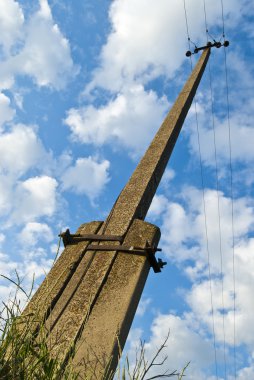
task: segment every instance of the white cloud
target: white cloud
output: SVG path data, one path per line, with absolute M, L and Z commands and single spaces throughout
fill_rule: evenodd
M 231 148 L 231 155 L 232 161 L 236 161 L 247 164 L 252 163 L 254 159 L 254 154 L 251 143 L 254 137 L 254 131 L 252 125 L 252 119 L 248 113 L 243 111 L 243 114 L 235 113 L 230 117 L 230 145 L 229 142 L 229 131 L 227 118 L 220 120 L 215 117 L 215 135 L 217 159 L 219 167 L 227 165 L 229 163 L 230 151 Z M 203 114 L 199 114 L 199 133 L 202 159 L 205 164 L 211 166 L 215 166 L 215 157 L 214 144 L 210 142 L 214 141 L 214 133 L 213 129 L 209 128 L 209 123 L 207 120 L 207 115 L 204 111 Z M 196 132 L 196 127 L 193 123 L 191 130 L 190 137 L 190 143 L 191 153 L 193 153 L 199 157 L 199 149 Z
M 2 93 L 0 93 L 0 131 L 5 122 L 11 121 L 14 116 L 15 112 L 10 106 L 10 100 L 7 96 Z
M 50 155 L 45 150 L 40 140 L 37 135 L 37 128 L 33 126 L 19 125 L 13 125 L 5 132 L 0 135 L 0 149 L 1 153 L 0 168 L 0 214 L 3 215 L 11 212 L 12 208 L 17 206 L 20 189 L 20 183 L 16 181 L 23 176 L 28 174 L 29 170 L 34 169 L 44 170 L 50 160 Z
M 146 91 L 144 85 L 153 78 L 165 75 L 170 79 L 185 59 L 186 41 L 185 25 L 183 4 L 176 0 L 169 2 L 165 0 L 160 0 L 155 3 L 151 0 L 115 0 L 111 5 L 109 13 L 112 28 L 106 43 L 102 48 L 98 67 L 94 70 L 92 79 L 83 93 L 89 97 L 95 89 L 102 88 L 108 90 L 111 95 L 111 99 L 98 106 L 91 103 L 78 109 L 73 108 L 68 111 L 65 123 L 70 127 L 74 140 L 88 144 L 102 145 L 113 141 L 130 149 L 134 155 L 140 154 L 151 139 L 158 128 L 169 106 L 166 97 L 160 97 L 153 91 Z M 193 37 L 198 39 L 203 26 L 203 3 L 199 0 L 195 0 L 189 10 L 189 16 Z M 220 7 L 213 5 L 209 5 L 209 16 L 213 25 L 220 26 Z M 239 7 L 235 0 L 225 4 L 225 16 L 230 12 L 237 14 Z M 101 94 L 95 91 L 94 95 L 98 98 Z
M 53 263 L 52 259 L 41 258 L 40 260 L 35 256 L 36 260 L 32 260 L 32 257 L 30 257 L 30 260 L 24 261 L 23 272 L 26 281 L 31 284 L 32 280 L 34 279 L 36 280 L 41 277 L 45 277 L 51 268 Z
M 237 380 L 247 380 L 253 378 L 254 378 L 254 368 L 253 357 L 250 364 L 250 365 L 243 368 L 237 372 Z M 233 380 L 236 378 L 232 376 L 233 377 L 229 377 L 229 380 Z
M 5 240 L 5 235 L 2 233 L 0 233 L 0 246 Z
M 115 0 L 111 5 L 109 13 L 112 29 L 104 46 L 101 51 L 100 66 L 94 73 L 94 78 L 86 90 L 88 92 L 96 86 L 102 87 L 110 90 L 117 91 L 134 79 L 143 83 L 160 75 L 172 76 L 186 58 L 184 54 L 186 50 L 186 30 L 183 4 L 177 0 L 159 0 L 155 2 L 151 0 Z M 191 37 L 197 44 L 203 36 L 205 40 L 204 25 L 203 4 L 201 0 L 192 0 L 191 4 L 187 1 L 188 18 Z M 208 22 L 215 27 L 221 27 L 221 11 L 219 5 L 211 1 L 208 6 Z M 240 14 L 240 5 L 235 1 L 225 1 L 225 18 L 230 13 L 236 17 Z
M 149 298 L 142 298 L 140 302 L 139 303 L 136 313 L 136 315 L 141 317 L 142 316 L 144 315 L 148 307 L 151 303 L 152 300 Z
M 13 188 L 13 180 L 11 177 L 3 175 L 0 175 L 0 214 L 2 215 L 8 213 L 8 212 L 10 209 L 12 204 Z
M 1 154 L 0 169 L 0 173 L 5 174 L 10 173 L 19 176 L 23 174 L 30 168 L 34 167 L 46 154 L 42 145 L 36 134 L 36 128 L 31 126 L 27 126 L 20 124 L 13 126 L 10 131 L 0 134 L 0 146 Z
M 19 241 L 20 239 L 21 243 L 29 246 L 33 246 L 37 244 L 40 239 L 40 241 L 51 242 L 53 239 L 53 234 L 51 229 L 47 224 L 43 223 L 33 222 L 28 222 L 22 230 L 19 236 Z
M 167 189 L 169 187 L 170 183 L 175 177 L 176 174 L 174 170 L 170 168 L 166 168 L 165 172 L 164 173 L 162 178 L 161 185 L 164 189 Z
M 16 75 L 27 75 L 33 78 L 34 82 L 40 86 L 49 86 L 57 89 L 61 89 L 71 77 L 78 72 L 72 61 L 70 48 L 68 40 L 62 34 L 58 26 L 54 23 L 47 0 L 41 0 L 39 10 L 35 13 L 25 22 L 20 35 L 20 39 L 22 40 L 17 51 L 6 58 L 0 65 L 0 88 L 11 88 L 14 82 Z
M 149 209 L 148 215 L 147 217 L 155 220 L 159 217 L 161 216 L 161 215 L 165 210 L 168 205 L 168 199 L 163 195 L 155 195 L 152 201 L 151 205 Z
M 196 260 L 200 260 L 205 266 L 206 260 L 206 237 L 204 213 L 202 198 L 202 192 L 195 188 L 188 187 L 179 195 L 182 203 L 170 202 L 165 207 L 165 200 L 163 197 L 162 218 L 163 222 L 161 226 L 163 243 L 166 247 L 165 252 L 173 252 L 170 258 L 177 262 L 183 261 L 187 259 Z M 229 258 L 231 254 L 232 235 L 231 212 L 231 199 L 226 197 L 222 192 L 217 193 L 215 190 L 207 189 L 205 193 L 206 214 L 209 249 L 213 254 L 212 266 L 216 272 L 220 267 L 220 250 L 219 245 L 220 237 L 219 232 L 218 209 L 218 196 L 220 205 L 220 215 L 222 243 L 222 250 L 224 255 Z M 239 198 L 234 200 L 235 226 L 235 243 L 241 241 L 251 231 L 254 221 L 254 215 L 252 205 L 254 201 L 250 198 Z M 173 254 L 178 251 L 177 255 Z
M 16 197 L 13 202 L 13 210 L 10 219 L 13 222 L 19 223 L 26 222 L 30 222 L 35 220 L 40 217 L 45 216 L 52 216 L 55 211 L 56 207 L 56 192 L 57 182 L 55 179 L 48 176 L 40 176 L 31 178 L 19 183 L 16 192 Z
M 151 139 L 158 128 L 168 107 L 168 103 L 165 97 L 159 98 L 154 91 L 145 91 L 143 87 L 135 85 L 122 93 L 119 93 L 114 99 L 109 101 L 106 105 L 97 108 L 91 105 L 83 108 L 69 110 L 65 122 L 70 128 L 75 139 L 84 143 L 92 143 L 96 145 L 100 145 L 113 140 L 125 146 L 130 148 L 135 152 L 141 152 Z
M 170 333 L 168 341 L 157 362 L 162 361 L 163 357 L 167 356 L 168 358 L 164 365 L 156 366 L 149 372 L 149 376 L 152 376 L 164 373 L 165 370 L 172 372 L 176 370 L 180 372 L 186 365 L 190 362 L 185 374 L 189 379 L 204 380 L 210 379 L 209 374 L 210 366 L 213 365 L 214 355 L 212 342 L 194 330 L 188 318 L 184 318 L 170 314 L 160 314 L 153 321 L 151 329 L 152 333 L 149 340 L 145 344 L 145 357 L 150 361 L 165 340 L 168 333 Z M 135 358 L 135 352 L 130 352 L 131 357 Z M 132 351 L 136 349 L 131 345 Z
M 67 168 L 65 172 L 62 177 L 63 187 L 64 190 L 68 190 L 78 194 L 86 194 L 92 202 L 96 197 L 98 197 L 102 190 L 109 180 L 109 175 L 108 170 L 110 165 L 109 161 L 105 160 L 100 162 L 95 158 L 90 156 L 86 158 L 78 158 L 74 166 Z
M 38 15 L 42 18 L 46 19 L 47 20 L 52 20 L 52 17 L 50 8 L 47 0 L 39 0 L 40 8 L 38 12 Z
M 12 273 L 17 267 L 17 262 L 10 260 L 10 258 L 9 256 L 5 254 L 0 252 L 0 274 L 9 277 Z
M 220 68 L 216 76 L 221 75 L 221 80 L 216 82 L 213 70 L 216 62 L 210 61 L 211 78 L 212 84 L 213 108 L 211 102 L 211 95 L 210 90 L 205 90 L 201 86 L 202 92 L 200 91 L 196 97 L 199 129 L 200 144 L 202 160 L 208 166 L 215 166 L 215 148 L 220 174 L 225 174 L 225 167 L 229 164 L 230 146 L 231 144 L 231 157 L 234 164 L 252 164 L 254 159 L 254 155 L 251 142 L 254 137 L 252 116 L 254 109 L 253 93 L 254 78 L 252 70 L 245 56 L 241 56 L 241 52 L 229 52 L 227 58 L 230 62 L 230 67 L 228 67 L 229 99 L 229 121 L 227 111 L 227 97 L 225 83 L 225 72 Z M 195 111 L 195 107 L 193 104 L 186 121 L 190 126 L 182 130 L 189 135 L 190 150 L 190 154 L 199 158 L 199 148 L 198 143 Z M 208 80 L 208 78 L 204 78 L 203 81 Z M 213 110 L 214 118 L 211 115 Z M 215 147 L 214 146 L 214 136 L 215 138 Z M 213 120 L 214 122 L 214 131 L 213 128 Z
M 234 316 L 233 252 L 232 243 L 231 200 L 222 193 L 211 190 L 205 190 L 207 234 L 208 241 L 206 241 L 205 223 L 201 192 L 194 188 L 186 188 L 182 194 L 177 194 L 182 203 L 172 202 L 166 203 L 165 196 L 159 196 L 159 204 L 155 213 L 162 211 L 162 243 L 163 249 L 170 259 L 181 268 L 194 284 L 189 290 L 185 289 L 182 293 L 191 310 L 184 317 L 190 320 L 196 330 L 213 332 L 213 322 L 211 312 L 211 300 L 210 285 L 212 290 L 216 344 L 219 350 L 223 344 L 225 332 L 225 342 L 228 348 L 233 346 Z M 241 197 L 234 200 L 234 235 L 235 245 L 234 252 L 236 295 L 236 306 L 235 314 L 236 342 L 237 347 L 244 343 L 249 351 L 253 347 L 254 339 L 254 329 L 251 322 L 253 307 L 252 295 L 254 287 L 254 261 L 253 257 L 254 239 L 248 236 L 252 233 L 254 222 L 253 199 Z M 208 273 L 207 243 L 209 251 L 211 278 L 210 284 Z M 218 210 L 218 194 L 220 205 L 220 215 L 221 237 L 219 233 Z M 221 269 L 223 273 L 223 290 L 224 306 L 222 300 Z M 223 317 L 224 319 L 225 331 L 223 331 Z M 221 255 L 220 252 L 220 237 L 221 239 Z
M 0 46 L 2 45 L 5 54 L 7 54 L 12 46 L 17 40 L 17 39 L 21 37 L 21 31 L 24 21 L 24 16 L 21 8 L 19 5 L 19 3 L 13 0 L 1 0 L 0 7 Z

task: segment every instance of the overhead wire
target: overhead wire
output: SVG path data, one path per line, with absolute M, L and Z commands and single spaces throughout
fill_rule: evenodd
M 233 336 L 234 368 L 234 377 L 236 380 L 236 291 L 235 268 L 235 244 L 234 209 L 233 181 L 232 155 L 231 130 L 230 118 L 229 103 L 229 92 L 228 79 L 227 58 L 227 54 L 224 46 L 224 57 L 225 77 L 226 91 L 227 113 L 228 132 L 229 150 L 229 160 L 230 182 L 230 187 L 231 209 L 231 217 L 232 239 L 232 261 L 233 283 Z M 225 30 L 224 9 L 223 0 L 221 0 L 221 7 L 222 29 L 222 37 L 225 42 Z M 206 29 L 207 36 L 213 37 L 209 34 L 208 30 L 206 12 L 206 7 L 205 0 L 203 0 L 204 4 L 204 9 Z M 224 359 L 225 357 L 225 331 L 224 333 Z M 226 370 L 226 360 L 225 362 L 225 372 Z M 225 326 L 225 322 L 223 321 L 223 325 Z M 224 312 L 223 314 L 223 320 L 224 320 Z M 226 371 L 225 376 L 226 378 Z M 209 68 L 210 71 L 210 65 Z
M 207 217 L 205 195 L 204 183 L 203 166 L 201 153 L 200 134 L 199 129 L 199 125 L 197 113 L 197 103 L 195 97 L 194 99 L 195 114 L 196 122 L 197 135 L 198 143 L 199 156 L 200 168 L 201 177 L 202 193 L 203 202 L 204 222 L 205 226 L 206 248 L 207 252 L 208 272 L 210 294 L 211 309 L 212 321 L 213 342 L 214 348 L 215 364 L 216 376 L 217 380 L 218 380 L 218 370 L 217 355 L 216 344 L 215 331 L 214 308 L 213 302 L 212 281 L 211 274 L 210 253 L 208 236 Z
M 222 25 L 222 35 L 224 39 L 225 37 L 225 28 L 224 13 L 224 9 L 223 0 L 221 0 L 221 9 Z
M 212 121 L 213 136 L 214 152 L 215 163 L 216 185 L 217 200 L 218 222 L 219 241 L 220 261 L 220 270 L 221 292 L 222 314 L 222 319 L 223 341 L 223 350 L 224 368 L 224 372 L 225 380 L 227 379 L 227 368 L 226 349 L 226 345 L 225 322 L 225 313 L 224 290 L 224 283 L 223 264 L 222 243 L 221 220 L 221 213 L 220 198 L 219 189 L 218 166 L 217 152 L 216 143 L 215 120 L 214 114 L 214 110 L 213 93 L 212 87 L 211 68 L 209 62 L 208 66 L 209 72 L 210 94 L 211 105 Z
M 218 166 L 217 154 L 216 141 L 215 120 L 214 111 L 213 90 L 212 85 L 212 78 L 210 60 L 208 63 L 209 80 L 210 92 L 210 97 L 212 120 L 213 137 L 214 151 L 215 169 L 216 185 L 217 201 L 218 223 L 219 242 L 220 262 L 220 272 L 221 292 L 222 314 L 222 320 L 223 342 L 223 348 L 224 370 L 224 374 L 225 380 L 227 379 L 227 368 L 226 349 L 226 345 L 225 322 L 225 313 L 224 290 L 224 283 L 223 264 L 222 243 L 221 220 L 220 200 L 219 189 Z M 208 43 L 208 35 L 215 41 L 211 35 L 208 30 L 207 14 L 206 9 L 206 2 L 207 1 L 203 0 L 204 15 L 205 27 L 206 31 L 207 41 Z M 223 38 L 224 36 L 224 28 L 223 30 Z
M 232 155 L 231 130 L 230 119 L 228 79 L 227 58 L 227 54 L 224 47 L 224 58 L 226 90 L 227 112 L 228 131 L 229 149 L 229 159 L 230 181 L 231 212 L 232 230 L 232 240 L 233 262 L 232 266 L 233 274 L 233 311 L 234 315 L 233 320 L 233 339 L 234 361 L 234 376 L 236 380 L 236 292 L 235 269 L 235 234 L 234 211 L 233 180 Z M 223 310 L 225 310 L 224 301 L 223 265 L 222 253 L 221 230 L 220 203 L 219 195 L 218 166 L 215 133 L 212 88 L 210 62 L 209 64 L 209 70 L 210 86 L 212 106 L 213 127 L 214 135 L 214 141 L 216 173 L 216 183 L 218 198 L 217 205 L 218 209 L 219 221 L 220 239 L 221 275 L 222 297 L 222 304 Z M 205 205 L 203 172 L 202 163 L 199 132 L 197 113 L 196 100 L 194 97 L 198 140 L 202 185 L 204 210 L 207 240 L 207 245 L 208 243 L 206 212 Z M 225 379 L 227 375 L 225 332 L 225 322 L 224 311 L 223 314 L 223 332 L 224 354 L 224 367 Z M 191 41 L 190 37 L 187 12 L 185 0 L 183 0 L 187 35 L 189 48 L 190 50 L 190 42 L 197 46 Z M 210 287 L 211 295 L 211 300 L 213 321 L 214 344 L 216 367 L 216 375 L 218 380 L 217 369 L 216 349 L 215 338 L 214 318 L 213 311 L 212 290 Z M 222 33 L 222 37 L 225 42 L 225 30 L 224 9 L 223 0 L 221 0 Z M 205 0 L 203 0 L 207 40 L 208 40 L 208 36 L 215 41 L 215 40 L 209 32 L 208 28 L 206 12 L 206 5 Z M 208 261 L 210 284 L 211 285 L 210 259 L 209 246 L 208 246 Z M 190 59 L 191 67 L 192 70 L 192 59 Z
M 224 46 L 224 59 L 225 81 L 226 96 L 227 110 L 228 137 L 229 145 L 229 160 L 230 182 L 231 209 L 231 222 L 232 244 L 232 263 L 233 285 L 233 351 L 234 355 L 233 359 L 234 363 L 234 377 L 236 380 L 236 290 L 235 267 L 235 233 L 234 210 L 234 204 L 233 183 L 233 179 L 232 156 L 231 127 L 230 118 L 229 95 L 228 77 L 227 58 L 227 52 Z M 224 7 L 223 0 L 221 0 L 221 9 L 222 31 L 222 36 L 225 42 L 225 28 Z
M 227 110 L 227 119 L 228 129 L 229 151 L 229 161 L 230 181 L 230 185 L 231 207 L 231 222 L 232 244 L 232 261 L 233 283 L 233 341 L 234 363 L 234 376 L 236 380 L 236 290 L 235 267 L 235 233 L 234 210 L 234 205 L 233 182 L 233 176 L 232 159 L 231 124 L 230 120 L 229 97 L 228 75 L 227 62 L 227 55 L 225 47 L 224 49 L 224 57 L 225 79 L 226 94 Z
M 210 294 L 211 309 L 212 321 L 212 330 L 213 340 L 214 354 L 215 368 L 216 376 L 217 380 L 218 380 L 218 369 L 217 352 L 216 348 L 215 327 L 214 313 L 213 298 L 212 287 L 211 272 L 210 257 L 210 253 L 208 235 L 207 218 L 206 205 L 205 196 L 204 181 L 203 168 L 201 152 L 199 125 L 197 111 L 197 106 L 196 97 L 194 97 L 194 103 L 195 113 L 196 125 L 198 145 L 199 157 L 200 168 L 201 180 L 202 191 L 203 205 L 204 218 L 205 232 L 206 244 L 207 256 L 208 274 Z M 185 0 L 183 0 L 185 17 L 186 27 L 189 48 L 190 50 L 190 43 L 191 41 L 189 31 L 188 20 Z M 190 59 L 191 71 L 193 67 L 192 58 L 190 55 Z

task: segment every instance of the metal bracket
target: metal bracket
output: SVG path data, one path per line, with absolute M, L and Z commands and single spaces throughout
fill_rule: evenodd
M 65 248 L 67 245 L 74 244 L 78 243 L 82 241 L 117 241 L 121 243 L 123 241 L 123 237 L 122 236 L 114 235 L 107 235 L 87 234 L 71 234 L 69 229 L 66 230 L 66 231 L 59 234 L 59 237 L 61 237 Z
M 160 259 L 157 260 L 155 256 L 155 252 L 157 251 L 161 251 L 161 249 L 159 248 L 154 247 L 150 246 L 146 246 L 145 248 L 132 246 L 121 245 L 115 246 L 117 245 L 95 245 L 91 244 L 87 246 L 87 250 L 106 251 L 113 251 L 122 252 L 139 255 L 146 256 L 147 256 L 149 262 L 155 273 L 161 272 L 161 270 L 166 263 L 167 262 L 164 262 Z
M 193 54 L 195 54 L 199 51 L 214 47 L 218 48 L 223 47 L 221 46 L 228 47 L 229 45 L 229 41 L 224 41 L 223 45 L 221 42 L 216 42 L 214 39 L 214 43 L 208 42 L 207 41 L 207 45 L 199 47 L 195 46 L 195 48 L 193 52 L 189 51 L 186 52 L 186 56 L 189 57 Z
M 86 250 L 103 251 L 114 251 L 140 255 L 147 256 L 149 262 L 155 273 L 159 273 L 163 267 L 168 264 L 160 259 L 157 260 L 155 256 L 156 251 L 161 251 L 161 249 L 156 247 L 151 246 L 147 241 L 146 243 L 146 247 L 139 247 L 123 245 L 109 245 L 111 244 L 99 245 L 89 244 L 86 248 Z M 64 247 L 71 244 L 75 244 L 82 241 L 95 241 L 99 242 L 104 241 L 117 241 L 122 243 L 124 237 L 116 235 L 107 235 L 85 234 L 84 235 L 78 234 L 71 234 L 69 229 L 59 235 L 63 240 Z

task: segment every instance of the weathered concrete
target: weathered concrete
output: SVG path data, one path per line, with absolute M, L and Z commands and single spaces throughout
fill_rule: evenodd
M 93 275 L 83 277 L 71 297 L 67 296 L 69 301 L 57 322 L 54 326 L 49 336 L 49 342 L 52 348 L 52 355 L 64 360 L 68 354 L 73 343 L 83 330 L 78 346 L 77 355 L 74 359 L 75 365 L 82 360 L 83 369 L 79 368 L 83 374 L 90 368 L 91 361 L 95 363 L 98 379 L 105 369 L 104 364 L 112 360 L 113 365 L 117 362 L 119 345 L 115 342 L 117 336 L 119 344 L 122 349 L 128 333 L 130 324 L 135 313 L 150 267 L 146 256 L 118 252 L 113 266 L 104 278 L 103 286 L 98 292 L 98 284 L 95 280 L 101 276 L 100 266 L 97 270 L 97 274 L 93 271 Z M 158 227 L 139 220 L 135 220 L 128 232 L 124 240 L 125 245 L 145 247 L 147 241 L 156 246 L 159 240 L 160 234 Z M 108 255 L 112 255 L 112 252 L 97 252 L 96 256 L 102 259 Z M 64 291 L 58 302 L 60 303 L 66 300 Z M 107 349 L 109 336 L 111 345 L 110 350 Z M 88 251 L 85 256 L 90 255 L 93 251 Z M 96 293 L 96 302 L 92 303 Z M 85 354 L 86 360 L 81 359 Z M 87 281 L 93 278 L 94 282 Z M 93 342 L 96 335 L 97 341 Z M 95 349 L 96 355 L 92 354 Z M 132 292 L 139 289 L 138 292 Z M 55 308 L 58 309 L 58 303 Z M 101 359 L 103 364 L 100 365 Z
M 85 254 L 87 245 L 91 242 L 85 241 L 66 247 L 34 295 L 23 313 L 24 314 L 34 313 L 40 321 L 49 313 L 53 310 L 54 306 L 74 274 L 76 275 L 75 271 Z M 97 233 L 103 222 L 91 222 L 81 225 L 77 231 L 77 233 Z M 83 265 L 84 270 L 87 268 Z
M 77 349 L 72 362 L 83 375 L 92 370 L 92 378 L 102 379 L 105 375 L 103 366 L 109 363 L 111 373 L 116 368 L 119 351 L 119 347 L 123 348 L 129 330 L 149 271 L 149 265 L 146 257 L 112 251 L 96 251 L 96 242 L 94 250 L 86 251 L 87 242 L 81 242 L 76 245 L 68 246 L 35 295 L 26 312 L 41 307 L 41 315 L 49 314 L 45 325 L 50 331 L 48 342 L 52 348 L 51 355 L 65 361 L 73 344 L 77 341 Z M 159 228 L 143 222 L 171 154 L 185 118 L 194 96 L 209 57 L 210 50 L 206 49 L 203 53 L 185 86 L 129 181 L 117 200 L 105 223 L 92 223 L 84 226 L 82 232 L 125 236 L 124 244 L 143 246 L 147 240 L 156 245 L 159 239 Z M 112 244 L 119 245 L 118 241 Z M 108 243 L 102 242 L 102 246 Z
M 80 374 L 81 378 L 86 374 L 92 375 L 92 378 L 102 379 L 106 368 L 113 370 L 117 365 L 119 357 L 125 342 L 141 296 L 150 268 L 150 266 L 146 256 L 134 255 L 130 253 L 118 253 L 116 259 L 105 284 L 102 289 L 98 297 L 83 331 L 78 344 L 76 353 L 72 362 Z M 126 236 L 124 243 L 128 245 L 135 246 L 145 247 L 148 240 L 151 245 L 157 246 L 160 236 L 159 228 L 151 224 L 138 220 L 134 220 Z

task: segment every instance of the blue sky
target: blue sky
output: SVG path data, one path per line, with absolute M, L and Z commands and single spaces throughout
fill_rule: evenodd
M 68 227 L 74 232 L 81 223 L 105 218 L 190 73 L 190 61 L 184 56 L 188 46 L 183 2 L 178 0 L 116 0 L 112 1 L 20 0 L 0 0 L 0 208 L 0 266 L 2 274 L 13 277 L 16 268 L 28 288 L 34 273 L 38 285 L 53 263 L 58 241 L 57 234 Z M 139 338 L 146 339 L 147 357 L 151 356 L 155 347 L 160 345 L 170 328 L 170 337 L 166 351 L 169 358 L 167 365 L 171 370 L 180 369 L 190 360 L 186 378 L 199 380 L 232 379 L 244 380 L 254 378 L 254 332 L 253 323 L 254 259 L 253 164 L 254 160 L 253 139 L 253 28 L 254 7 L 251 0 L 224 0 L 225 34 L 230 43 L 226 53 L 229 90 L 229 115 L 225 82 L 224 49 L 214 49 L 196 97 L 196 107 L 199 131 L 203 182 L 202 186 L 195 106 L 191 108 L 162 181 L 152 204 L 147 220 L 159 226 L 162 232 L 160 245 L 168 264 L 161 274 L 150 273 L 126 347 L 131 358 Z M 206 43 L 203 0 L 186 0 L 189 35 L 198 46 Z M 222 36 L 221 0 L 206 1 L 208 31 L 216 40 Z M 0 298 L 5 301 L 12 288 L 8 282 L 0 280 Z M 232 189 L 233 193 L 233 240 L 232 235 Z M 234 313 L 234 282 L 236 292 Z M 235 265 L 235 276 L 233 276 L 233 257 Z M 230 168 L 230 150 L 231 154 L 232 178 Z M 208 263 L 208 254 L 210 258 L 210 277 Z M 211 297 L 214 311 L 212 318 Z M 193 56 L 193 65 L 198 57 Z M 231 141 L 229 146 L 229 125 Z

